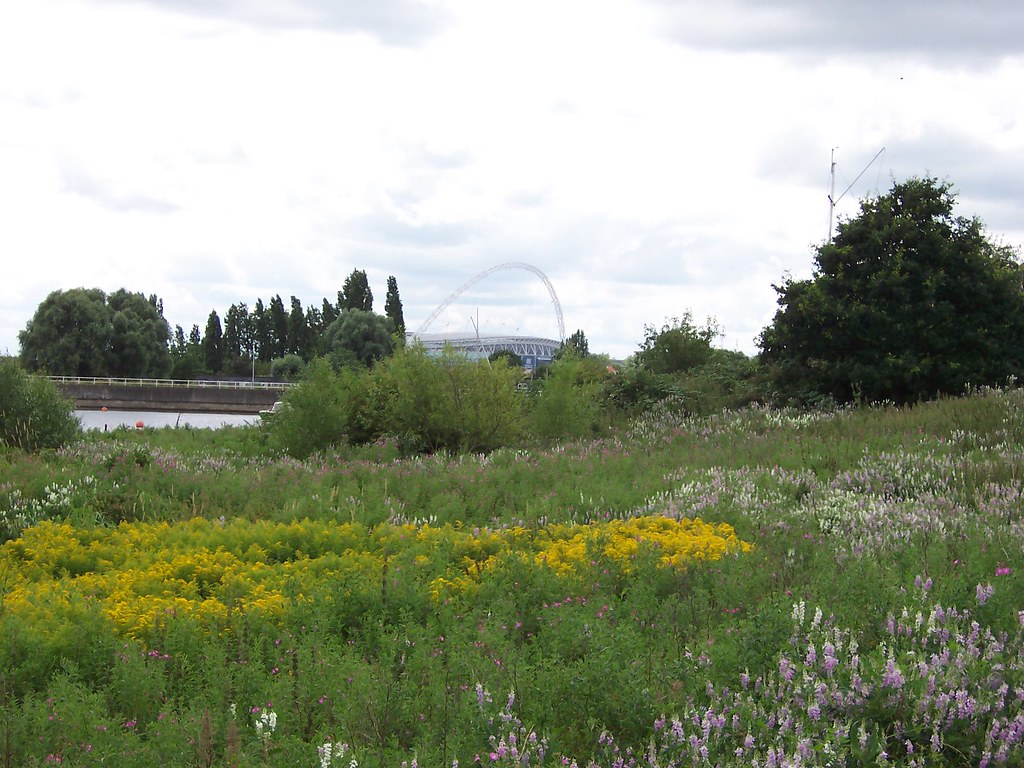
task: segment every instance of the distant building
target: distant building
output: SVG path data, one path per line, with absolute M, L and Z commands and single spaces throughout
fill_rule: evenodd
M 539 366 L 550 364 L 555 351 L 561 346 L 561 342 L 555 340 L 537 337 L 504 335 L 485 335 L 477 336 L 464 333 L 429 333 L 419 334 L 409 333 L 406 338 L 410 344 L 421 342 L 430 356 L 439 356 L 446 345 L 473 360 L 485 359 L 495 352 L 508 350 L 518 355 L 522 361 L 524 369 L 532 372 Z

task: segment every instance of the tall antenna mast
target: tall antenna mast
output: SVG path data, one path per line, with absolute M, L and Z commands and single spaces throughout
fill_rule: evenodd
M 836 146 L 831 149 L 830 174 L 830 189 L 828 197 L 829 203 L 829 227 L 826 242 L 830 243 L 833 235 L 833 226 L 835 203 L 834 197 L 835 191 L 835 181 L 836 163 L 834 159 Z
M 835 147 L 832 151 L 831 174 L 831 182 L 829 198 L 829 230 L 826 242 L 831 244 L 833 237 L 833 215 L 835 206 L 850 190 L 878 158 L 884 153 L 886 148 L 883 146 L 873 157 L 846 189 L 836 199 L 834 196 L 836 164 L 834 160 Z

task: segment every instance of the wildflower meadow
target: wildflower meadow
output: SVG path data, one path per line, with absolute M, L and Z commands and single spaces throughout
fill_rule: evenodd
M 991 390 L 909 407 L 881 406 L 794 412 L 753 406 L 699 418 L 661 407 L 601 437 L 545 447 L 408 457 L 387 439 L 296 460 L 272 451 L 255 426 L 206 432 L 187 429 L 89 433 L 60 450 L 0 452 L 0 766 L 275 766 L 303 768 L 509 767 L 664 768 L 671 766 L 1016 766 L 1024 762 L 1024 390 Z

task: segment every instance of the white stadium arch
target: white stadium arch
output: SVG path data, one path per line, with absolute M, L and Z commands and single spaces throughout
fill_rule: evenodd
M 565 329 L 562 308 L 554 288 L 547 276 L 538 267 L 522 262 L 509 262 L 494 266 L 479 273 L 468 281 L 444 301 L 423 323 L 416 334 L 417 337 L 423 337 L 431 323 L 452 303 L 466 291 L 474 285 L 497 271 L 516 269 L 520 269 L 531 272 L 539 277 L 547 289 L 553 305 L 556 317 L 559 335 L 558 340 L 561 344 L 565 339 Z
M 554 288 L 547 276 L 538 267 L 522 262 L 510 262 L 497 265 L 478 273 L 447 298 L 421 325 L 418 331 L 409 335 L 424 346 L 430 354 L 441 354 L 446 345 L 472 358 L 479 359 L 486 358 L 496 352 L 506 350 L 516 353 L 523 361 L 524 367 L 530 370 L 551 361 L 555 352 L 565 339 L 564 322 L 561 305 Z M 480 334 L 478 329 L 476 334 L 456 333 L 427 333 L 427 329 L 447 308 L 472 286 L 496 272 L 510 269 L 522 269 L 538 276 L 548 291 L 555 313 L 558 330 L 558 340 L 533 336 Z

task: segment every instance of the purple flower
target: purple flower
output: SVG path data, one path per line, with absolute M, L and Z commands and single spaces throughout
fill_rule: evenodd
M 795 675 L 796 667 L 786 657 L 782 657 L 779 664 L 779 672 L 786 681 L 791 681 Z
M 987 585 L 983 586 L 978 584 L 976 588 L 976 598 L 980 606 L 981 605 L 985 605 L 987 601 L 991 598 L 994 593 L 994 587 Z
M 900 670 L 891 657 L 887 662 L 883 676 L 882 685 L 889 688 L 902 689 L 904 682 L 904 678 Z

